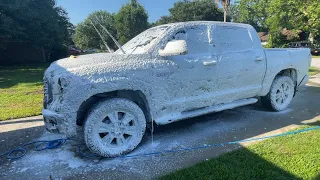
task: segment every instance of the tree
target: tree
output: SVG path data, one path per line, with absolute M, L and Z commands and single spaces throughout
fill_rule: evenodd
M 131 0 L 131 2 L 122 7 L 119 11 L 115 16 L 115 26 L 117 30 L 119 42 L 123 44 L 142 32 L 148 28 L 148 15 L 143 6 L 142 6 L 135 0 Z
M 211 0 L 199 0 L 189 1 L 185 0 L 185 1 L 176 2 L 173 8 L 169 9 L 170 14 L 169 18 L 166 18 L 171 22 L 175 22 L 194 21 L 222 21 L 223 19 L 223 12 L 220 10 L 215 2 Z
M 73 40 L 76 46 L 82 49 L 94 48 L 97 49 L 106 49 L 105 45 L 103 41 L 104 40 L 110 48 L 115 49 L 116 47 L 114 43 L 110 37 L 106 34 L 100 25 L 100 24 L 106 28 L 113 36 L 116 36 L 116 32 L 114 19 L 114 15 L 111 14 L 106 11 L 96 11 L 91 14 L 82 22 L 78 24 L 75 30 L 75 33 L 73 37 Z M 103 39 L 101 38 L 97 32 L 94 27 L 95 26 L 96 27 L 100 33 L 103 37 Z M 93 26 L 91 23 L 91 21 L 95 25 Z
M 230 0 L 216 0 L 216 2 L 220 3 L 222 5 L 224 12 L 224 22 L 228 21 L 227 20 L 227 12 L 230 5 Z
M 239 10 L 239 5 L 237 4 L 231 4 L 228 8 L 228 14 L 231 20 L 231 22 L 239 22 L 240 11 Z
M 238 22 L 249 24 L 251 24 L 258 31 L 266 31 L 268 30 L 267 26 L 266 21 L 268 17 L 268 13 L 267 10 L 270 3 L 268 2 L 271 0 L 242 0 L 240 1 L 239 10 L 239 15 Z
M 170 16 L 161 16 L 159 20 L 154 23 L 153 26 L 162 25 L 163 24 L 167 24 L 172 22 L 172 20 Z
M 313 0 L 303 0 L 305 1 L 289 0 L 284 1 L 282 0 L 241 0 L 239 8 L 240 15 L 239 16 L 239 22 L 246 23 L 253 25 L 258 31 L 268 31 L 269 33 L 268 43 L 269 47 L 283 47 L 291 41 L 297 40 L 301 34 L 306 34 L 309 36 L 309 40 L 313 43 L 315 38 L 320 36 L 320 22 L 318 19 L 320 16 L 320 6 L 318 2 Z M 290 39 L 283 34 L 284 29 L 290 30 L 291 36 L 294 36 L 294 38 Z
M 267 23 L 269 27 L 271 33 L 277 33 L 281 29 L 286 28 L 297 32 L 302 31 L 309 33 L 309 40 L 313 42 L 313 38 L 320 35 L 320 23 L 319 19 L 320 15 L 320 6 L 318 2 L 313 0 L 306 0 L 302 1 L 290 0 L 285 1 L 279 0 L 271 0 L 267 10 L 269 15 L 267 19 Z
M 5 48 L 10 43 L 27 43 L 37 48 L 40 48 L 49 53 L 55 48 L 60 47 L 67 44 L 70 39 L 69 29 L 72 28 L 72 24 L 70 23 L 65 10 L 60 7 L 56 7 L 55 0 L 26 0 L 22 1 L 18 0 L 12 0 L 5 4 L 0 4 L 0 48 Z

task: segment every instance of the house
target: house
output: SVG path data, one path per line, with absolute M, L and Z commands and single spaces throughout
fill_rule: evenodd
M 281 33 L 285 38 L 285 40 L 290 41 L 307 41 L 308 38 L 306 33 L 300 30 L 299 31 L 289 30 L 285 28 L 281 31 Z M 262 45 L 267 45 L 268 40 L 269 32 L 258 32 L 259 37 L 261 41 Z

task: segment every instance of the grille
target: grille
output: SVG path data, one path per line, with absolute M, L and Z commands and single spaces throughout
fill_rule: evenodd
M 52 91 L 50 83 L 48 80 L 48 79 L 45 78 L 43 83 L 44 97 L 43 101 L 43 105 L 46 110 L 47 106 L 48 105 L 52 102 Z

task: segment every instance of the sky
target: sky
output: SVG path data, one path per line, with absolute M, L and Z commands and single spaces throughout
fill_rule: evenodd
M 82 21 L 90 14 L 95 11 L 100 10 L 105 10 L 111 13 L 116 13 L 120 9 L 122 5 L 124 5 L 131 0 L 56 0 L 58 6 L 64 7 L 67 11 L 71 22 L 75 25 Z M 149 22 L 154 22 L 158 20 L 162 16 L 170 14 L 169 13 L 168 9 L 172 8 L 174 3 L 179 0 L 136 0 L 143 5 L 148 13 L 149 17 Z

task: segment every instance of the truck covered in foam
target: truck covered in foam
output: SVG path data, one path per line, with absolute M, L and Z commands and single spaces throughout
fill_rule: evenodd
M 158 26 L 147 30 L 143 32 L 122 46 L 123 51 L 117 51 L 113 53 L 103 53 L 79 56 L 73 59 L 67 58 L 53 62 L 44 74 L 44 103 L 43 114 L 46 127 L 49 131 L 65 134 L 69 137 L 84 136 L 84 140 L 91 151 L 103 156 L 112 157 L 127 153 L 132 150 L 140 143 L 148 124 L 153 122 L 162 125 L 192 117 L 233 108 L 254 103 L 260 98 L 263 105 L 272 111 L 280 111 L 285 109 L 291 102 L 299 86 L 306 84 L 308 80 L 308 71 L 311 61 L 310 49 L 264 49 L 254 28 L 250 25 L 233 23 L 209 22 L 185 22 Z

